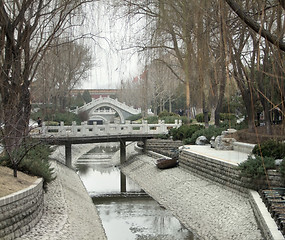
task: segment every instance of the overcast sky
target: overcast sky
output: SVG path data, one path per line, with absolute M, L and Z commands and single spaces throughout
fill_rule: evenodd
M 128 46 L 134 39 L 133 29 L 121 19 L 114 20 L 110 20 L 111 13 L 107 11 L 100 1 L 97 5 L 97 9 L 90 11 L 91 15 L 87 17 L 90 25 L 88 30 L 97 36 L 94 41 L 90 41 L 89 44 L 92 50 L 94 67 L 90 72 L 88 80 L 82 83 L 82 88 L 86 89 L 89 88 L 118 88 L 122 79 L 125 81 L 128 79 L 133 78 L 141 73 L 142 67 L 139 60 L 138 55 L 134 53 L 134 49 L 126 50 L 120 50 Z

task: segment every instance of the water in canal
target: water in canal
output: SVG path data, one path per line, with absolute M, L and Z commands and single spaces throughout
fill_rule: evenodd
M 118 151 L 118 145 L 109 143 L 102 147 L 98 146 L 80 158 L 77 163 L 78 173 L 82 180 L 87 190 L 92 197 L 93 201 L 97 208 L 105 230 L 108 240 L 157 239 L 173 239 L 190 240 L 194 239 L 193 234 L 180 224 L 180 222 L 168 211 L 163 208 L 155 201 L 147 195 L 130 179 L 125 177 L 113 163 L 111 159 L 116 151 Z

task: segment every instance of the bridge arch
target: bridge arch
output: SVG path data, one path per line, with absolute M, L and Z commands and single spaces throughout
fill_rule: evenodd
M 121 110 L 117 107 L 112 104 L 108 103 L 100 103 L 90 110 L 88 114 L 90 120 L 91 119 L 93 115 L 94 116 L 99 117 L 99 116 L 104 120 L 106 121 L 104 122 L 108 122 L 107 118 L 106 118 L 102 116 L 103 114 L 100 115 L 100 112 L 96 111 L 99 109 L 105 107 L 107 107 L 114 110 L 114 111 L 118 113 L 120 120 L 121 123 L 124 123 L 125 121 L 124 115 L 123 114 Z
M 104 119 L 103 112 L 105 111 L 101 112 L 97 110 L 104 107 L 112 109 L 116 112 L 118 113 L 121 123 L 125 123 L 125 119 L 126 119 L 131 116 L 134 115 L 141 113 L 141 109 L 136 109 L 118 101 L 117 99 L 113 99 L 109 97 L 101 97 L 97 99 L 94 99 L 89 103 L 86 104 L 81 107 L 74 110 L 73 112 L 78 114 L 80 112 L 86 111 L 88 114 L 89 119 L 96 116 L 98 117 L 100 114 Z

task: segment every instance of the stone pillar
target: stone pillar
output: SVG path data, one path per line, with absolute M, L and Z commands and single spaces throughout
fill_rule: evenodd
M 120 140 L 120 162 L 121 164 L 125 162 L 126 160 L 126 141 L 122 140 Z
M 142 152 L 145 153 L 146 153 L 147 139 L 145 139 L 147 138 L 143 139 L 143 148 Z
M 65 146 L 65 164 L 67 167 L 72 168 L 72 160 L 71 147 L 71 143 L 66 143 Z
M 120 189 L 121 193 L 124 192 L 126 192 L 126 177 L 121 171 L 120 176 Z

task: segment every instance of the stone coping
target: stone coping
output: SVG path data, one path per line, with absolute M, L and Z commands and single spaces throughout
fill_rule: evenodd
M 251 204 L 259 224 L 263 231 L 264 236 L 265 234 L 266 239 L 275 240 L 284 240 L 284 238 L 282 234 L 278 229 L 278 228 L 275 222 L 272 218 L 261 198 L 258 192 L 249 189 L 248 193 L 250 201 Z
M 33 184 L 26 188 L 16 192 L 0 198 L 0 206 L 2 206 L 7 205 L 20 200 L 21 199 L 26 197 L 38 191 L 40 187 L 41 189 L 43 185 L 43 180 L 42 178 L 38 178 Z
M 234 150 L 239 151 L 250 154 L 255 146 L 257 144 L 253 144 L 241 142 L 233 142 L 233 146 Z

